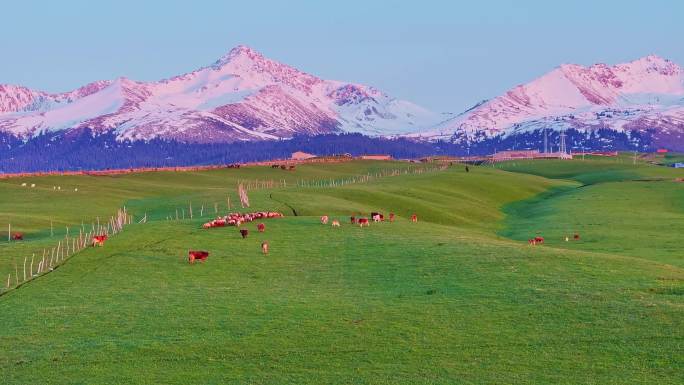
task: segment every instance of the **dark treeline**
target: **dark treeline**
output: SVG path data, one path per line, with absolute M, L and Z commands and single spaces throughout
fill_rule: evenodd
M 390 139 L 367 137 L 360 134 L 332 134 L 309 137 L 300 135 L 289 140 L 203 144 L 178 142 L 158 139 L 147 141 L 117 141 L 114 133 L 108 133 L 93 136 L 89 131 L 83 131 L 76 135 L 41 135 L 24 142 L 5 134 L 0 134 L 0 172 L 20 172 L 119 169 L 138 167 L 165 167 L 199 165 L 227 164 L 289 158 L 294 151 L 304 151 L 319 155 L 331 155 L 348 153 L 354 155 L 373 153 L 389 154 L 396 158 L 414 158 L 437 153 L 454 153 L 458 146 L 438 143 L 416 142 L 405 139 Z
M 298 136 L 288 140 L 202 144 L 193 144 L 158 139 L 147 141 L 117 141 L 114 132 L 94 135 L 88 130 L 66 134 L 43 134 L 26 141 L 20 140 L 11 135 L 0 133 L 0 172 L 10 173 L 19 172 L 121 169 L 139 167 L 164 167 L 225 164 L 290 158 L 292 152 L 302 151 L 320 155 L 331 155 L 348 153 L 352 155 L 371 154 L 388 154 L 398 159 L 417 158 L 429 155 L 483 155 L 510 149 L 542 149 L 543 131 L 527 132 L 505 137 L 477 138 L 467 141 L 457 137 L 452 138 L 453 142 L 438 141 L 434 142 L 416 141 L 403 138 L 393 139 L 364 136 L 360 134 L 330 134 L 315 136 Z M 566 142 L 568 150 L 653 150 L 651 135 L 633 132 L 629 134 L 608 130 L 596 130 L 588 133 L 568 129 Z M 555 148 L 559 145 L 558 133 L 549 131 L 548 143 Z

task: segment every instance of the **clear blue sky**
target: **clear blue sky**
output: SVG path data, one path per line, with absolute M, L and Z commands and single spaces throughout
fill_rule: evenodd
M 3 2 L 0 21 L 0 83 L 20 84 L 52 92 L 69 90 L 91 81 L 125 76 L 137 80 L 155 80 L 190 71 L 214 61 L 235 45 L 246 44 L 270 57 L 321 77 L 370 84 L 395 96 L 413 101 L 438 111 L 459 112 L 482 99 L 493 97 L 513 86 L 530 80 L 565 62 L 584 64 L 602 62 L 613 64 L 654 53 L 684 65 L 684 2 L 679 0 L 619 1 L 518 1 L 510 0 L 488 1 L 358 1 L 354 0 L 336 1 L 171 1 L 37 1 L 23 0 Z

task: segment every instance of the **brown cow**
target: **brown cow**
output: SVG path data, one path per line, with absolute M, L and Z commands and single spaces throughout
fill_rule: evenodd
M 16 233 L 12 235 L 12 240 L 19 241 L 19 240 L 23 240 L 23 233 Z
M 573 237 L 573 239 L 577 241 L 578 240 L 580 240 L 580 235 L 577 233 L 575 233 Z
M 416 214 L 412 214 L 410 218 L 411 220 L 411 222 L 417 222 L 418 220 L 417 216 Z
M 351 224 L 356 224 L 357 221 L 355 216 L 351 216 L 350 218 Z
M 390 223 L 394 222 L 395 220 L 395 215 L 394 213 L 390 213 L 389 215 L 389 219 Z
M 101 234 L 103 235 L 97 235 L 93 236 L 92 244 L 93 248 L 95 246 L 103 246 L 108 237 L 106 234 Z
M 240 229 L 239 231 L 243 239 L 247 237 L 249 233 L 250 232 L 246 229 Z
M 205 262 L 209 256 L 209 252 L 205 251 L 194 251 L 190 250 L 188 254 L 188 259 L 190 264 L 194 264 L 195 260 L 200 260 L 201 262 Z
M 262 232 L 262 234 L 265 230 L 265 224 L 263 223 L 259 223 L 257 226 L 257 228 L 258 232 Z
M 261 246 L 263 255 L 264 254 L 268 254 L 269 250 L 269 244 L 266 242 L 262 242 Z
M 369 226 L 369 222 L 368 218 L 359 218 L 358 221 L 359 226 L 362 227 L 367 227 Z

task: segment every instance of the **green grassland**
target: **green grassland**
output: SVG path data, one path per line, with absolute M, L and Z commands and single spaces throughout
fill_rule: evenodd
M 444 170 L 372 178 L 367 182 L 324 187 L 323 181 L 349 181 L 359 176 L 421 166 L 403 163 L 372 162 L 308 165 L 291 172 L 262 167 L 189 173 L 154 173 L 99 177 L 79 176 L 0 180 L 0 225 L 9 221 L 27 234 L 27 241 L 0 245 L 0 273 L 13 271 L 15 262 L 57 240 L 68 226 L 76 228 L 98 216 L 107 217 L 123 204 L 138 218 L 148 213 L 149 223 L 132 225 L 101 248 L 90 248 L 75 255 L 55 271 L 0 296 L 0 371 L 3 383 L 120 384 L 124 383 L 205 384 L 495 384 L 681 384 L 684 365 L 684 267 L 675 247 L 682 231 L 683 184 L 671 181 L 681 173 L 661 167 L 598 159 L 589 161 L 514 163 L 464 170 L 460 165 Z M 244 225 L 253 232 L 242 240 L 235 228 L 200 229 L 212 215 L 215 202 L 224 213 L 226 196 L 237 202 L 235 186 L 240 180 L 286 180 L 287 186 L 250 190 L 251 210 L 280 210 L 287 217 L 265 221 L 268 230 L 260 235 L 254 223 Z M 348 215 L 378 211 L 398 213 L 398 221 L 361 228 L 348 224 Z M 207 249 L 212 253 L 207 263 L 189 266 L 185 259 L 188 249 Z M 166 220 L 176 209 L 187 210 L 192 202 L 194 219 Z M 530 247 L 524 240 L 539 232 L 549 240 L 546 246 Z M 318 223 L 323 213 L 343 221 L 339 230 Z M 570 231 L 581 231 L 582 241 L 565 243 L 561 236 Z M 60 233 L 50 238 L 49 221 L 59 224 Z M 270 242 L 270 255 L 259 253 L 262 240 Z M 409 223 L 411 213 L 419 214 L 419 223 Z M 24 182 L 37 184 L 36 190 L 19 186 Z M 205 205 L 204 217 L 197 217 L 200 206 Z
M 507 206 L 503 211 L 509 214 L 506 219 L 506 228 L 501 235 L 521 240 L 530 238 L 532 234 L 543 234 L 549 243 L 562 248 L 607 252 L 653 260 L 684 267 L 684 255 L 682 248 L 684 229 L 684 184 L 674 179 L 684 177 L 684 171 L 640 163 L 635 166 L 629 162 L 616 162 L 612 160 L 592 160 L 568 162 L 557 161 L 537 162 L 519 162 L 504 164 L 499 167 L 507 170 L 540 175 L 551 178 L 562 178 L 578 181 L 577 186 L 555 188 L 529 200 L 519 201 Z M 572 237 L 576 232 L 582 237 L 580 242 L 564 242 L 565 237 Z

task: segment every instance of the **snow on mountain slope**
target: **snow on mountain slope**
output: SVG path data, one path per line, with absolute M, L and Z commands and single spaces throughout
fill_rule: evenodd
M 0 86 L 0 130 L 25 138 L 44 132 L 88 128 L 95 132 L 114 131 L 122 138 L 145 140 L 158 137 L 197 142 L 273 139 L 301 134 L 315 134 L 345 131 L 360 132 L 377 135 L 390 135 L 408 132 L 437 123 L 439 116 L 408 102 L 397 100 L 375 89 L 365 86 L 321 79 L 270 59 L 246 46 L 238 46 L 211 65 L 186 74 L 155 82 L 137 82 L 123 78 L 96 82 L 67 93 L 50 94 L 17 86 Z
M 606 128 L 618 131 L 652 129 L 658 131 L 660 137 L 671 139 L 684 137 L 684 71 L 676 63 L 654 56 L 648 56 L 629 63 L 612 66 L 598 64 L 588 67 L 565 64 L 527 84 L 518 86 L 500 96 L 483 103 L 460 115 L 446 121 L 425 132 L 414 135 L 426 138 L 484 138 L 549 128 L 558 130 L 572 128 L 583 130 Z

